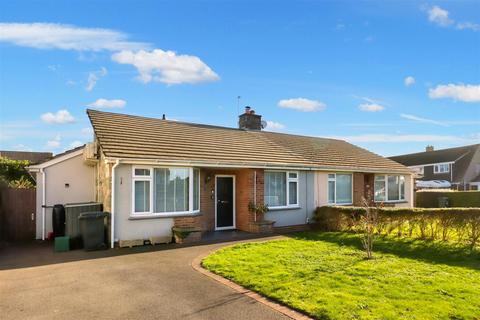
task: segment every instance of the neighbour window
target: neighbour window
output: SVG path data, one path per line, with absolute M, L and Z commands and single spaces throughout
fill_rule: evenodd
M 450 164 L 446 163 L 442 164 L 440 164 L 434 165 L 434 173 L 446 173 L 450 172 Z
M 134 168 L 133 180 L 134 188 L 133 196 L 134 198 L 133 214 L 144 214 L 185 213 L 199 210 L 199 199 L 200 201 L 199 190 L 200 172 L 198 169 L 186 168 Z
M 264 177 L 264 190 L 265 194 L 264 197 L 265 204 L 271 208 L 277 207 L 298 206 L 298 172 L 266 171 Z
M 352 174 L 338 174 L 334 173 L 332 174 L 328 174 L 328 204 L 352 204 Z
M 405 200 L 405 177 L 400 175 L 376 175 L 374 183 L 374 201 L 379 202 L 400 201 Z

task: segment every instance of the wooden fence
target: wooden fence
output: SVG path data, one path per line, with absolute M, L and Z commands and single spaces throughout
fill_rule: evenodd
M 36 189 L 22 189 L 0 188 L 0 240 L 12 241 L 25 240 L 31 240 L 35 239 L 35 222 L 36 200 Z

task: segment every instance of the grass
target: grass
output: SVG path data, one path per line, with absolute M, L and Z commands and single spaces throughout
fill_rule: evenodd
M 318 319 L 480 319 L 480 253 L 474 252 L 445 243 L 395 239 L 386 237 L 377 239 L 374 246 L 374 260 L 366 260 L 364 252 L 361 247 L 360 236 L 346 233 L 323 233 L 308 232 L 296 234 L 288 239 L 265 242 L 241 244 L 219 250 L 203 260 L 203 266 L 211 271 L 234 281 L 246 287 Z

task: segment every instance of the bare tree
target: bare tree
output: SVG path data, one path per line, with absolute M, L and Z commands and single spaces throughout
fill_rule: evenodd
M 378 223 L 378 212 L 377 207 L 373 207 L 369 206 L 370 202 L 364 198 L 362 199 L 364 210 L 365 208 L 365 214 L 360 216 L 359 221 L 361 229 L 363 233 L 362 244 L 367 254 L 367 259 L 373 259 L 373 246 L 376 235 L 376 230 Z

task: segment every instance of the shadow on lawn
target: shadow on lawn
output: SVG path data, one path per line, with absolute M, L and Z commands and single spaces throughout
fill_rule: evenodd
M 396 255 L 399 257 L 413 259 L 431 263 L 442 264 L 464 267 L 472 269 L 480 270 L 480 253 L 478 249 L 473 251 L 465 247 L 456 246 L 452 244 L 432 241 L 412 239 L 401 239 L 384 236 L 379 236 L 374 243 L 374 257 L 376 252 Z M 292 238 L 301 240 L 324 241 L 363 250 L 361 239 L 361 235 L 358 234 L 334 232 L 304 232 L 288 235 Z

